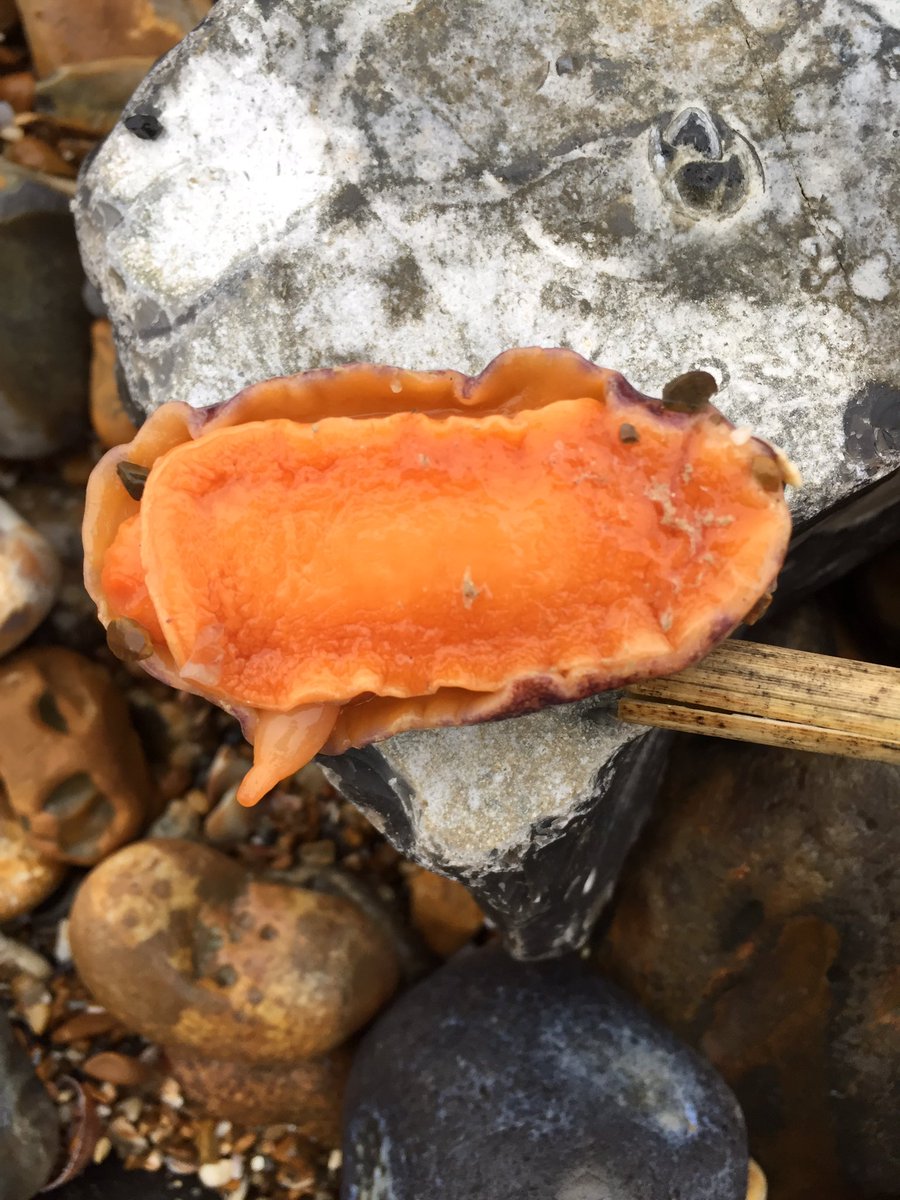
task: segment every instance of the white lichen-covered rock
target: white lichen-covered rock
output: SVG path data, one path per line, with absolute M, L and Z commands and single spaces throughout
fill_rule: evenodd
M 564 345 L 622 373 L 651 395 L 679 371 L 706 367 L 722 384 L 717 402 L 728 416 L 783 445 L 806 479 L 791 501 L 798 522 L 812 523 L 900 466 L 900 368 L 896 332 L 900 264 L 900 10 L 886 0 L 822 0 L 803 6 L 776 0 L 701 0 L 559 4 L 544 0 L 445 0 L 441 4 L 388 0 L 219 0 L 208 20 L 152 72 L 82 177 L 75 209 L 85 264 L 108 306 L 133 400 L 144 412 L 171 398 L 207 406 L 264 377 L 353 360 L 477 372 L 502 349 L 521 344 Z M 384 780 L 380 801 L 407 829 L 392 835 L 427 864 L 461 875 L 507 926 L 551 902 L 534 858 L 561 844 L 588 774 L 611 796 L 630 733 L 610 716 L 580 758 L 566 732 L 570 716 L 552 711 L 535 716 L 526 747 L 512 721 L 493 730 L 405 735 L 370 753 L 368 770 Z M 575 918 L 572 888 L 555 887 L 570 907 L 528 944 L 535 954 L 578 939 L 610 880 L 595 877 Z M 805 538 L 791 586 L 834 570 L 836 541 Z M 567 748 L 565 782 L 528 749 L 546 742 Z M 849 506 L 831 527 L 840 546 L 866 544 Z M 360 777 L 347 755 L 332 768 L 351 792 Z M 506 862 L 502 902 L 485 895 L 501 876 Z
M 723 410 L 784 446 L 807 479 L 795 511 L 809 517 L 852 487 L 900 464 L 900 409 L 896 325 L 900 269 L 898 112 L 900 108 L 900 14 L 894 5 L 835 0 L 797 7 L 778 0 L 687 0 L 680 4 L 634 4 L 495 0 L 414 5 L 403 0 L 220 0 L 212 16 L 151 74 L 125 113 L 155 118 L 148 139 L 118 124 L 85 175 L 75 208 L 85 260 L 110 309 L 132 395 L 145 410 L 173 397 L 207 405 L 260 378 L 353 359 L 478 372 L 499 350 L 519 344 L 567 344 L 652 394 L 682 369 L 708 367 L 721 379 Z

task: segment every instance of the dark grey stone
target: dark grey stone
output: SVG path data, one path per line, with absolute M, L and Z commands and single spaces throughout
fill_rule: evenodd
M 618 990 L 574 959 L 538 964 L 518 964 L 493 947 L 460 956 L 400 999 L 365 1037 L 356 1057 L 347 1092 L 342 1200 L 658 1200 L 744 1200 L 749 1179 L 745 1124 L 735 1098 L 712 1068 Z
M 5 1014 L 0 1010 L 0 1200 L 30 1200 L 49 1179 L 61 1147 L 59 1125 L 56 1108 L 35 1074 L 27 1055 L 14 1037 Z
M 0 458 L 33 459 L 73 446 L 86 434 L 89 361 L 89 315 L 82 299 L 83 274 L 67 197 L 29 177 L 28 173 L 3 164 L 0 174 L 0 278 L 4 282 L 0 299 Z

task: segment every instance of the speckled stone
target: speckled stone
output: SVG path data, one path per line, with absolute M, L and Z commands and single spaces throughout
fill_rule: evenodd
M 83 176 L 74 208 L 86 267 L 108 306 L 133 404 L 144 413 L 170 398 L 207 406 L 266 376 L 359 359 L 478 372 L 501 350 L 517 344 L 565 345 L 624 374 L 651 395 L 681 370 L 707 368 L 721 384 L 717 401 L 728 416 L 783 444 L 807 480 L 790 502 L 804 530 L 802 553 L 786 576 L 792 589 L 831 577 L 890 533 L 883 488 L 856 498 L 900 465 L 900 368 L 896 352 L 900 160 L 893 135 L 900 98 L 897 15 L 888 1 L 832 0 L 797 7 L 774 0 L 687 0 L 680 4 L 610 0 L 601 7 L 536 0 L 410 6 L 393 0 L 358 5 L 342 0 L 219 0 L 207 21 L 151 73 Z M 369 812 L 405 854 L 465 882 L 520 955 L 545 956 L 584 942 L 653 795 L 653 748 L 604 710 L 596 721 L 584 709 L 529 717 L 526 757 L 516 721 L 496 731 L 411 733 L 329 763 L 334 783 Z
M 216 1119 L 224 1119 L 251 1126 L 276 1123 L 288 1123 L 296 1127 L 298 1134 L 328 1147 L 340 1142 L 342 1102 L 352 1056 L 350 1048 L 342 1047 L 318 1058 L 284 1063 L 250 1063 L 227 1058 L 217 1060 L 170 1047 L 167 1056 L 172 1072 L 193 1105 Z
M 32 459 L 72 446 L 86 434 L 89 349 L 89 317 L 81 298 L 83 275 L 67 197 L 31 178 L 26 171 L 0 161 L 0 278 L 4 279 L 0 305 L 0 458 Z
M 711 1067 L 612 986 L 573 959 L 541 964 L 518 964 L 494 947 L 462 954 L 399 1000 L 364 1038 L 354 1063 L 347 1094 L 342 1200 L 475 1200 L 672 1200 L 744 1200 L 749 1180 L 745 1128 L 737 1102 Z
M 611 895 L 624 859 L 649 814 L 668 745 L 666 734 L 643 735 L 642 727 L 623 725 L 610 712 L 611 700 L 600 698 L 509 720 L 455 729 L 407 733 L 361 750 L 320 759 L 327 776 L 407 857 L 462 882 L 501 931 L 509 950 L 521 958 L 546 958 L 582 946 Z
M 891 765 L 684 737 L 673 756 L 658 815 L 624 873 L 612 922 L 599 952 L 601 964 L 657 1015 L 712 1060 L 741 1100 L 747 1118 L 752 1152 L 768 1176 L 772 1195 L 780 1200 L 873 1200 L 900 1194 L 900 1105 L 895 1085 L 900 1069 L 897 975 L 900 947 L 897 802 L 900 795 L 900 768 Z
M 395 951 L 382 930 L 351 902 L 336 896 L 255 878 L 236 861 L 207 846 L 172 838 L 137 842 L 104 861 L 83 882 L 71 911 L 70 940 L 78 973 L 101 1004 L 128 1027 L 161 1044 L 188 1051 L 194 1057 L 281 1066 L 321 1055 L 340 1045 L 370 1019 L 390 997 L 399 979 Z
M 521 343 L 564 344 L 625 375 L 651 395 L 678 371 L 704 366 L 720 378 L 722 410 L 784 446 L 808 480 L 794 507 L 802 519 L 900 465 L 900 387 L 894 337 L 900 251 L 896 200 L 900 169 L 893 132 L 900 91 L 896 68 L 897 16 L 891 4 L 836 0 L 798 8 L 773 0 L 690 0 L 675 7 L 652 0 L 636 22 L 631 0 L 610 0 L 599 15 L 590 6 L 486 0 L 474 15 L 464 0 L 424 8 L 383 0 L 362 7 L 339 0 L 221 0 L 207 21 L 153 71 L 123 116 L 154 115 L 159 136 L 141 140 L 120 121 L 84 176 L 75 209 L 88 269 L 111 309 L 132 394 L 145 409 L 175 397 L 200 405 L 226 399 L 248 381 L 358 359 L 477 372 L 501 349 Z M 502 63 L 497 59 L 497 28 L 504 28 Z
M 26 1053 L 16 1040 L 4 1013 L 0 1009 L 0 1200 L 30 1200 L 48 1180 L 60 1150 L 60 1132 L 56 1108 L 36 1076 Z

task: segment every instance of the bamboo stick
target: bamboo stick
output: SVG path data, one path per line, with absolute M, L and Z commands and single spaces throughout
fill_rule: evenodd
M 618 706 L 618 716 L 625 721 L 683 731 L 823 753 L 900 763 L 900 673 L 898 669 L 743 641 L 727 640 L 697 664 L 677 674 L 636 684 L 626 690 Z

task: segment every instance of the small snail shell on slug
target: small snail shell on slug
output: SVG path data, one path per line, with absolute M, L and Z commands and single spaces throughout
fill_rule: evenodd
M 500 355 L 478 377 L 357 365 L 260 382 L 212 411 L 170 403 L 153 413 L 131 444 L 110 451 L 91 475 L 85 524 L 86 581 L 105 626 L 118 622 L 116 638 L 153 675 L 214 701 L 240 717 L 256 752 L 239 797 L 250 804 L 320 751 L 332 754 L 410 729 L 472 723 L 527 712 L 686 667 L 728 634 L 774 585 L 790 535 L 782 458 L 762 440 L 742 436 L 709 404 L 667 403 L 638 394 L 622 377 L 565 350 L 519 349 Z

